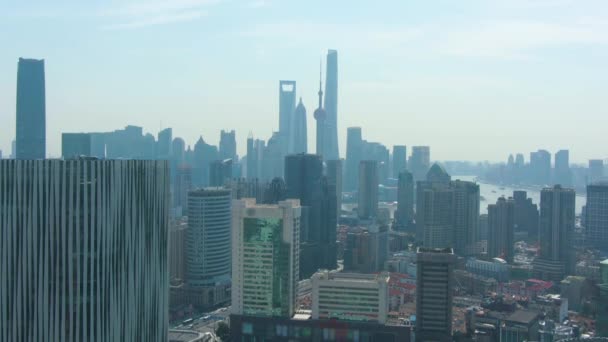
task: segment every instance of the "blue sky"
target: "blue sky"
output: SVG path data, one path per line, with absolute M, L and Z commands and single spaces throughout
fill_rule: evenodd
M 181 136 L 192 144 L 199 135 L 212 144 L 218 143 L 220 129 L 236 128 L 240 154 L 249 130 L 257 137 L 267 139 L 278 126 L 278 79 L 294 79 L 308 111 L 309 149 L 314 151 L 314 125 L 312 113 L 316 104 L 319 59 L 329 47 L 339 51 L 339 103 L 338 116 L 340 152 L 345 154 L 346 126 L 362 126 L 364 138 L 388 144 L 431 145 L 432 159 L 504 160 L 510 152 L 528 152 L 542 147 L 552 152 L 570 147 L 573 162 L 606 157 L 608 54 L 608 2 L 579 0 L 363 1 L 216 0 L 54 1 L 7 0 L 0 2 L 0 147 L 7 155 L 14 135 L 16 70 L 18 57 L 44 58 L 46 62 L 48 154 L 60 155 L 60 132 L 108 131 L 134 123 L 155 134 L 162 127 L 173 127 L 175 136 Z

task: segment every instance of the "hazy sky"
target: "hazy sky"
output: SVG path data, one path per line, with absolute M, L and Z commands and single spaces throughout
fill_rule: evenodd
M 5 0 L 0 2 L 0 148 L 8 155 L 15 130 L 15 94 L 18 57 L 46 59 L 47 115 L 47 153 L 52 156 L 60 155 L 60 132 L 109 131 L 133 123 L 156 135 L 162 124 L 192 145 L 201 134 L 206 141 L 217 145 L 220 129 L 236 128 L 239 153 L 243 155 L 248 131 L 265 140 L 278 128 L 278 79 L 296 79 L 298 96 L 302 96 L 308 112 L 309 150 L 314 151 L 314 121 L 311 115 L 316 105 L 319 60 L 329 47 L 339 51 L 339 94 L 338 117 L 340 153 L 346 154 L 346 127 L 362 125 L 364 138 L 386 144 L 431 145 L 432 159 L 505 160 L 509 152 L 524 152 L 544 148 L 551 152 L 570 147 L 572 161 L 607 157 L 608 99 L 608 1 L 562 0 L 329 1 L 145 0 L 129 1 Z

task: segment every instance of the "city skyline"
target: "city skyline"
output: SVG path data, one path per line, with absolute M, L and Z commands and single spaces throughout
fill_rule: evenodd
M 341 157 L 346 155 L 346 127 L 363 126 L 369 139 L 391 145 L 431 145 L 434 160 L 504 160 L 509 153 L 534 151 L 540 147 L 553 153 L 564 148 L 570 149 L 572 162 L 579 163 L 606 156 L 597 141 L 606 122 L 602 102 L 602 82 L 607 73 L 601 62 L 608 53 L 604 19 L 607 8 L 602 2 L 590 2 L 587 7 L 573 6 L 573 1 L 511 1 L 507 4 L 474 2 L 462 5 L 469 14 L 446 17 L 437 14 L 437 5 L 387 3 L 393 11 L 364 5 L 347 8 L 338 4 L 323 4 L 327 11 L 313 20 L 308 16 L 317 4 L 284 4 L 276 2 L 193 1 L 109 3 L 89 5 L 63 0 L 51 6 L 21 4 L 1 5 L 0 36 L 17 31 L 23 38 L 5 40 L 0 66 L 0 104 L 0 149 L 8 156 L 15 131 L 16 63 L 19 57 L 45 59 L 47 95 L 47 156 L 60 156 L 61 132 L 108 131 L 134 123 L 153 133 L 167 127 L 192 144 L 201 134 L 208 143 L 218 144 L 221 129 L 236 129 L 239 156 L 245 154 L 245 139 L 251 130 L 256 138 L 266 139 L 278 129 L 277 80 L 296 79 L 305 107 L 315 109 L 318 60 L 324 58 L 329 48 L 339 52 L 338 134 Z M 229 12 L 244 20 L 234 27 L 225 21 Z M 308 129 L 308 151 L 314 151 L 315 129 Z M 456 5 L 443 2 L 438 14 L 454 10 Z M 311 114 L 307 118 L 308 128 L 315 126 Z M 467 130 L 451 130 L 456 123 Z M 362 28 L 350 30 L 361 21 Z M 545 141 L 537 143 L 540 133 Z M 234 101 L 235 92 L 242 98 Z

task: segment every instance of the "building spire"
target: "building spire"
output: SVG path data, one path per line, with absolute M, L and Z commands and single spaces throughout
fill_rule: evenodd
M 323 94 L 322 87 L 322 58 L 320 58 L 320 62 L 319 77 L 319 93 L 318 91 L 319 99 L 319 107 L 317 108 L 322 108 L 322 98 Z

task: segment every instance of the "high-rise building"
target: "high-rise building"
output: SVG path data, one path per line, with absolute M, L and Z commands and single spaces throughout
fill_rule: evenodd
M 324 159 L 329 160 L 335 160 L 340 159 L 339 153 L 337 116 L 338 96 L 338 54 L 336 50 L 328 50 L 327 56 L 326 69 L 325 98 L 324 107 L 327 113 L 326 128 L 326 145 Z
M 227 131 L 221 130 L 219 149 L 219 160 L 232 159 L 234 164 L 238 162 L 237 150 L 236 137 L 235 130 Z
M 400 173 L 407 169 L 407 149 L 405 145 L 393 145 L 392 162 L 392 167 L 393 165 L 392 174 L 392 178 L 398 178 Z
M 528 233 L 528 237 L 534 240 L 538 240 L 539 213 L 537 204 L 533 203 L 531 198 L 528 198 L 526 191 L 517 190 L 513 192 L 514 206 L 515 231 Z
M 454 279 L 453 272 L 455 261 L 455 256 L 452 249 L 448 248 L 440 249 L 422 248 L 421 246 L 417 251 L 416 332 L 416 341 L 431 341 L 452 342 L 452 306 Z
M 232 314 L 240 315 L 292 317 L 296 310 L 297 288 L 299 277 L 299 238 L 300 208 L 298 200 L 288 200 L 280 202 L 276 205 L 257 205 L 253 199 L 233 200 L 232 216 Z
M 358 179 L 359 164 L 362 159 L 362 146 L 363 144 L 361 127 L 349 127 L 347 130 L 347 147 L 345 169 L 345 176 L 344 189 L 349 192 L 357 190 L 358 184 Z
M 0 160 L 0 250 L 2 254 L 0 265 L 0 341 L 167 341 L 168 327 L 168 267 L 169 171 L 167 162 L 161 161 L 76 159 L 72 160 Z
M 223 188 L 204 188 L 188 192 L 188 227 L 186 244 L 187 256 L 187 283 L 193 287 L 211 287 L 230 282 L 231 252 L 231 191 Z
M 418 181 L 416 188 L 416 240 L 423 242 L 426 247 L 433 248 L 453 247 L 453 196 L 453 190 L 449 185 L 451 178 L 449 174 L 438 164 L 434 164 L 428 171 L 426 177 L 426 181 Z
M 216 146 L 210 145 L 205 142 L 200 136 L 194 147 L 192 166 L 192 182 L 195 187 L 204 187 L 209 184 L 210 176 L 210 165 L 214 160 L 218 160 L 218 150 Z
M 254 143 L 254 137 L 250 134 L 247 139 L 247 140 L 246 173 L 247 179 L 250 180 L 254 179 L 258 177 L 258 156 Z
M 414 220 L 414 181 L 412 173 L 404 170 L 398 173 L 398 185 L 397 194 L 398 202 L 397 209 L 395 213 L 396 217 L 395 216 L 396 225 L 399 230 L 409 230 L 413 228 Z
M 186 246 L 188 227 L 187 223 L 184 223 L 180 221 L 172 222 L 169 232 L 169 274 L 171 283 L 175 282 L 180 283 L 186 279 Z
M 596 318 L 596 336 L 608 337 L 608 259 L 601 261 L 600 264 L 600 279 L 598 287 L 599 287 L 599 301 L 598 310 Z
M 344 270 L 348 272 L 365 273 L 374 273 L 382 271 L 385 263 L 388 257 L 388 242 L 389 229 L 387 225 L 370 224 L 365 228 L 356 229 L 348 233 L 345 246 L 344 255 Z
M 568 186 L 572 185 L 572 173 L 570 169 L 569 160 L 569 150 L 559 150 L 555 155 L 555 162 L 554 183 L 559 184 L 564 186 Z
M 588 165 L 589 170 L 588 183 L 593 183 L 602 180 L 604 172 L 604 169 L 603 160 L 599 159 L 592 159 L 594 160 L 589 160 Z
M 382 324 L 386 323 L 389 309 L 389 282 L 390 278 L 388 273 L 370 274 L 346 273 L 332 273 L 328 271 L 321 271 L 314 274 L 312 278 L 312 319 L 333 319 L 349 321 L 375 322 Z
M 368 219 L 376 217 L 378 209 L 378 163 L 374 160 L 362 160 L 359 165 L 359 176 L 358 199 L 358 206 L 357 210 L 359 219 Z
M 417 188 L 416 225 L 416 236 L 417 240 L 422 241 L 425 247 L 434 248 L 442 248 L 454 246 L 454 235 L 453 218 L 454 205 L 453 201 L 454 195 L 453 191 L 448 184 L 440 183 L 419 182 Z
M 434 248 L 452 248 L 460 255 L 472 255 L 477 253 L 477 244 L 479 237 L 479 204 L 480 200 L 479 187 L 476 183 L 457 180 L 452 182 L 450 175 L 438 164 L 434 164 L 427 172 L 426 181 L 417 182 L 416 229 L 417 240 L 423 242 L 425 247 Z
M 16 159 L 44 159 L 46 156 L 46 113 L 44 60 L 26 59 L 20 58 L 18 63 L 17 84 L 16 117 Z
M 608 251 L 608 183 L 598 183 L 587 186 L 587 198 L 585 216 L 585 233 L 588 244 L 600 249 Z
M 173 208 L 182 208 L 182 215 L 187 216 L 188 202 L 188 192 L 193 189 L 192 182 L 192 169 L 189 165 L 185 164 L 181 164 L 177 169 L 173 194 Z
M 162 160 L 170 160 L 172 153 L 171 151 L 173 139 L 172 134 L 172 128 L 167 128 L 162 130 L 158 133 L 157 142 L 156 154 L 156 158 Z
M 173 139 L 171 149 L 171 169 L 173 174 L 177 168 L 177 166 L 183 164 L 185 161 L 185 142 L 181 137 L 177 137 Z
M 301 96 L 295 110 L 293 120 L 293 153 L 307 153 L 307 132 L 306 109 L 303 104 Z
M 560 281 L 567 275 L 572 275 L 574 270 L 574 252 L 572 242 L 575 223 L 575 191 L 557 185 L 552 188 L 544 188 L 541 193 L 539 235 L 540 245 L 540 253 L 533 263 L 533 269 L 535 276 L 543 280 Z
M 513 263 L 514 251 L 514 239 L 515 217 L 515 201 L 511 198 L 507 199 L 500 197 L 495 204 L 488 205 L 488 227 L 487 254 L 489 258 L 501 258 L 510 263 Z
M 479 232 L 478 227 L 480 211 L 480 192 L 479 185 L 473 182 L 457 180 L 449 183 L 454 192 L 454 202 L 453 206 L 454 210 L 454 251 L 459 255 L 469 256 L 478 254 L 477 244 Z
M 211 163 L 209 167 L 209 185 L 212 187 L 228 186 L 230 183 L 232 178 L 233 164 L 233 159 L 226 159 L 224 160 L 216 160 Z
M 260 165 L 260 180 L 269 181 L 277 177 L 284 177 L 284 159 L 287 154 L 287 145 L 283 142 L 283 138 L 279 132 L 273 132 L 265 147 L 262 140 L 259 146 L 262 149 Z
M 293 140 L 293 118 L 296 106 L 296 82 L 294 81 L 281 80 L 279 83 L 279 133 L 283 142 L 287 149 L 286 153 L 291 153 L 294 145 Z
M 390 162 L 390 153 L 388 148 L 382 144 L 377 142 L 371 142 L 364 140 L 362 143 L 362 156 L 363 160 L 373 160 L 377 161 L 378 166 L 378 170 L 379 184 L 387 184 L 388 179 L 391 175 Z
M 538 151 L 530 153 L 530 165 L 529 163 L 531 180 L 533 184 L 542 185 L 546 185 L 550 183 L 551 179 L 551 155 L 548 151 L 544 150 L 538 150 Z
M 409 169 L 414 176 L 414 180 L 417 181 L 424 180 L 428 170 L 430 166 L 430 146 L 412 146 L 412 153 L 408 165 Z
M 331 186 L 335 187 L 336 199 L 336 212 L 338 218 L 341 212 L 342 204 L 343 178 L 343 160 L 326 160 L 326 173 L 327 183 Z
M 300 204 L 302 208 L 301 243 L 300 275 L 303 279 L 309 277 L 320 268 L 334 269 L 336 265 L 336 253 L 335 244 L 336 236 L 337 214 L 335 186 L 330 189 L 326 179 L 322 175 L 323 169 L 321 157 L 313 154 L 296 154 L 285 157 L 285 181 L 287 192 L 287 198 L 300 200 Z
M 64 158 L 89 157 L 91 156 L 91 135 L 87 133 L 62 133 L 62 157 Z

